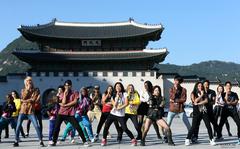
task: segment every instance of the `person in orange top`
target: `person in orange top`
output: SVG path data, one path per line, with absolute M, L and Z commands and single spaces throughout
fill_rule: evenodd
M 35 98 L 34 105 L 34 115 L 36 116 L 38 123 L 39 124 L 41 133 L 42 133 L 42 126 L 43 128 L 42 123 L 42 116 L 41 109 L 40 92 L 39 88 L 36 88 L 35 91 L 35 95 L 34 100 Z M 28 137 L 29 135 L 31 120 L 28 120 L 27 125 L 27 132 L 26 136 Z
M 35 88 L 34 87 L 33 82 L 31 77 L 26 77 L 24 81 L 25 87 L 22 89 L 21 94 L 21 106 L 20 113 L 18 119 L 16 131 L 15 141 L 13 145 L 15 147 L 19 146 L 19 135 L 21 126 L 24 119 L 27 118 L 31 120 L 34 126 L 38 136 L 38 138 L 40 142 L 40 146 L 43 147 L 44 147 L 44 142 L 43 144 L 42 136 L 39 125 L 38 124 L 36 118 L 34 114 L 34 103 L 37 93 Z
M 187 90 L 183 87 L 181 85 L 182 81 L 183 83 L 183 78 L 180 76 L 178 75 L 174 77 L 174 84 L 172 88 L 170 88 L 169 93 L 170 100 L 169 104 L 170 108 L 168 113 L 167 122 L 170 127 L 172 122 L 172 121 L 175 116 L 178 115 L 180 116 L 180 118 L 184 123 L 188 131 L 190 130 L 191 126 L 189 122 L 185 112 L 184 109 L 184 103 L 186 102 L 187 96 Z

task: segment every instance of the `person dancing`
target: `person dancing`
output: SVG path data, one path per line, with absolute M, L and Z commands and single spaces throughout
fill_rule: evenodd
M 172 135 L 171 130 L 167 123 L 166 122 L 162 117 L 163 117 L 163 101 L 164 101 L 162 96 L 161 94 L 161 90 L 160 86 L 154 86 L 153 89 L 153 93 L 148 102 L 149 102 L 149 107 L 147 115 L 147 118 L 145 124 L 143 135 L 142 134 L 141 146 L 145 146 L 145 139 L 152 123 L 154 121 L 159 125 L 165 129 L 168 140 L 168 145 L 173 146 L 175 145 L 172 139 Z

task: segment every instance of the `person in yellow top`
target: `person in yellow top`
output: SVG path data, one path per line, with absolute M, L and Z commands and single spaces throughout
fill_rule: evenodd
M 139 93 L 135 90 L 133 85 L 131 84 L 130 83 L 127 87 L 127 97 L 129 101 L 129 105 L 125 108 L 125 116 L 126 118 L 126 114 L 131 115 L 137 115 L 137 111 L 138 107 L 140 104 L 140 100 Z
M 12 117 L 17 124 L 18 116 L 20 111 L 21 105 L 21 100 L 19 95 L 17 91 L 15 90 L 14 89 L 11 93 L 12 97 L 14 98 L 13 102 L 15 103 L 16 108 L 16 112 L 14 112 L 12 113 Z M 20 126 L 20 131 L 23 138 L 25 138 L 25 134 L 23 130 L 23 128 L 24 127 Z
M 136 130 L 137 130 L 138 136 L 142 136 L 141 128 L 139 127 L 138 122 L 138 117 L 137 110 L 141 102 L 140 103 L 140 98 L 139 94 L 134 88 L 133 84 L 129 84 L 127 87 L 127 96 L 126 98 L 128 99 L 129 103 L 127 107 L 125 109 L 125 123 L 127 123 L 127 120 L 130 118 Z

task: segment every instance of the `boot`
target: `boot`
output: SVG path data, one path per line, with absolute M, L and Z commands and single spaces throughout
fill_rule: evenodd
M 168 141 L 167 136 L 164 136 L 164 141 L 163 139 L 164 143 L 168 143 Z
M 121 144 L 122 138 L 121 136 L 118 136 L 117 139 L 118 144 Z
M 142 139 L 140 143 L 140 146 L 145 146 L 145 139 Z
M 167 131 L 167 132 L 166 136 L 167 134 L 168 144 L 170 146 L 175 146 L 175 145 L 172 139 L 172 133 L 170 129 L 168 130 Z

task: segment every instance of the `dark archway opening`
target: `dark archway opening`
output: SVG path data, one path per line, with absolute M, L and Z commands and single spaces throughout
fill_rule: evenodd
M 45 90 L 42 95 L 42 114 L 44 118 L 47 118 L 48 117 L 47 112 L 48 106 L 47 108 L 48 102 L 49 100 L 53 98 L 53 96 L 56 96 L 57 92 L 57 90 L 52 88 Z

